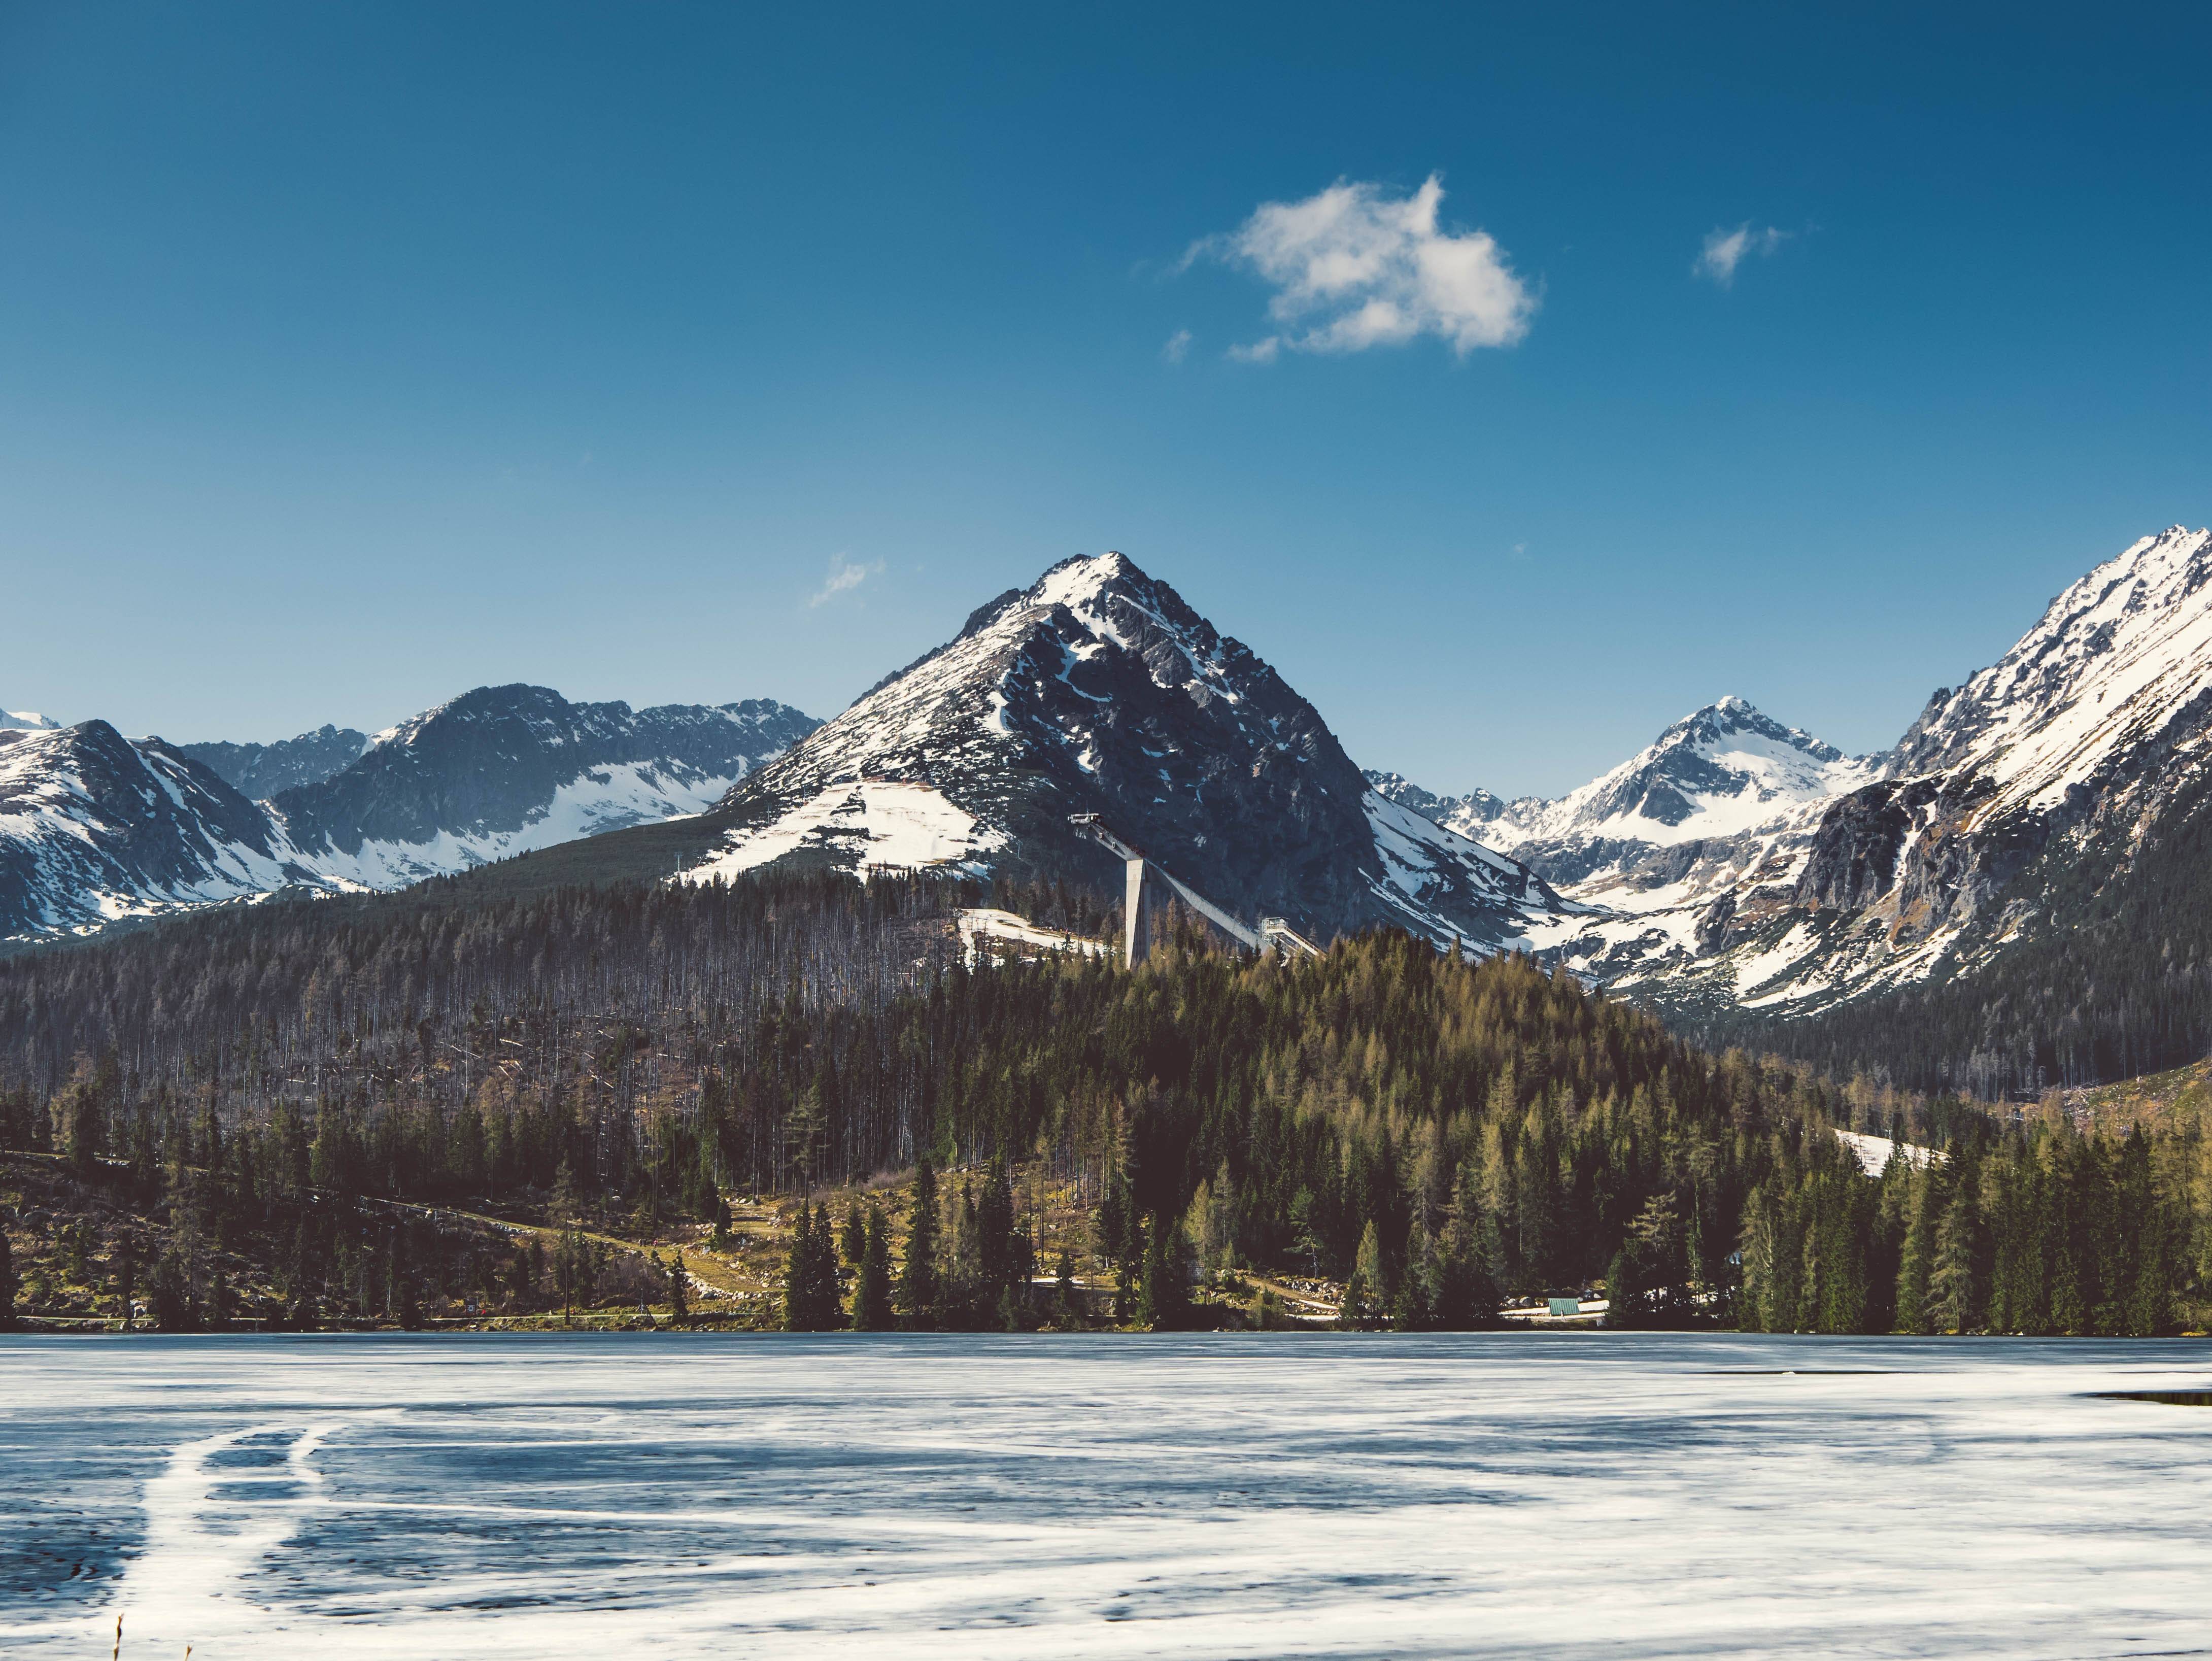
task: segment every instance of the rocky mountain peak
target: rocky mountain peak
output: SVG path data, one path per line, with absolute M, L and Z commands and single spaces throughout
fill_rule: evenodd
M 1799 728 L 1789 727 L 1765 715 L 1748 701 L 1735 694 L 1728 694 L 1677 722 L 1663 732 L 1652 747 L 1656 751 L 1689 749 L 1707 754 L 1718 753 L 1741 735 L 1751 735 L 1767 744 L 1786 745 L 1824 764 L 1842 759 L 1842 751 Z
M 1884 763 L 1890 776 L 1970 770 L 1983 776 L 2003 808 L 2056 806 L 2067 790 L 2153 737 L 2212 684 L 2212 533 L 2177 526 L 2140 539 L 2065 588 L 2005 656 L 1957 688 L 1940 690 Z
M 1279 914 L 1322 934 L 1383 918 L 1448 938 L 1455 927 L 1474 940 L 1510 937 L 1522 904 L 1552 902 L 1528 872 L 1375 796 L 1317 712 L 1246 646 L 1223 635 L 1170 587 L 1115 552 L 1063 561 L 975 612 L 957 637 L 877 686 L 787 755 L 735 789 L 719 811 L 732 825 L 728 845 L 700 871 L 731 875 L 783 857 L 817 858 L 862 872 L 889 864 L 926 863 L 1102 875 L 1103 855 L 1068 830 L 1068 813 L 1092 811 L 1217 903 L 1251 915 Z

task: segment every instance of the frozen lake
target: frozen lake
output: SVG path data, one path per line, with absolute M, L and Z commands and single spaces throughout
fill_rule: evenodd
M 391 1337 L 0 1340 L 0 1652 L 105 1658 L 121 1610 L 125 1658 L 380 1658 L 737 1656 L 1036 1657 L 1990 1655 L 2038 1657 L 2212 1654 L 2212 1409 L 2097 1399 L 2095 1390 L 2212 1388 L 2212 1345 L 1589 1335 L 1400 1337 L 1287 1334 L 1191 1337 Z

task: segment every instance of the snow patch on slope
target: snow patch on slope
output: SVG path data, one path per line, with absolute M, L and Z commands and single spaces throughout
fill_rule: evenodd
M 1931 707 L 1899 748 L 1890 765 L 1893 777 L 1936 770 L 1980 772 L 1999 788 L 1980 817 L 2057 807 L 2069 789 L 2129 745 L 2154 736 L 2182 708 L 2212 685 L 2212 532 L 2175 526 L 2139 541 L 2071 585 L 2052 601 L 2043 618 L 2004 657 Z
M 596 767 L 555 789 L 552 799 L 517 830 L 476 833 L 441 830 L 436 837 L 421 842 L 365 841 L 356 853 L 336 848 L 319 849 L 309 861 L 316 873 L 342 889 L 386 890 L 635 824 L 691 817 L 713 806 L 744 774 L 714 776 L 667 764 L 631 763 Z
M 969 866 L 1003 844 L 1003 837 L 932 788 L 915 784 L 872 782 L 827 787 L 764 825 L 732 831 L 726 849 L 679 874 L 678 880 L 695 883 L 733 878 L 802 849 L 817 850 L 864 876 L 878 870 Z

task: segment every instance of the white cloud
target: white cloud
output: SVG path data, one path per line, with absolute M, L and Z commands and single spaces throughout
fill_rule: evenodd
M 857 588 L 870 576 L 881 575 L 886 567 L 882 560 L 864 563 L 854 563 L 842 553 L 831 557 L 830 574 L 821 588 L 807 599 L 809 607 L 818 607 L 836 597 Z
M 1250 268 L 1275 289 L 1268 306 L 1279 332 L 1228 354 L 1244 362 L 1267 362 L 1283 349 L 1332 354 L 1404 344 L 1427 334 L 1448 341 L 1461 356 L 1477 348 L 1510 345 L 1524 336 L 1537 301 L 1491 235 L 1478 229 L 1453 234 L 1439 229 L 1437 214 L 1444 192 L 1434 173 L 1410 197 L 1393 197 L 1372 182 L 1340 182 L 1301 202 L 1262 204 L 1237 230 L 1194 244 L 1182 265 L 1206 257 Z
M 1731 286 L 1738 266 L 1747 255 L 1771 255 L 1790 234 L 1771 227 L 1754 231 L 1747 222 L 1732 230 L 1717 227 L 1705 237 L 1700 254 L 1692 268 L 1694 275 L 1708 277 L 1723 289 Z
M 1178 364 L 1183 362 L 1194 338 L 1192 332 L 1187 329 L 1178 331 L 1167 340 L 1162 350 L 1163 359 L 1171 364 Z

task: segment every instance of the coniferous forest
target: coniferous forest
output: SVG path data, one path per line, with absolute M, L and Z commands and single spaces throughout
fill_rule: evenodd
M 1610 1323 L 1821 1331 L 2158 1333 L 2197 1323 L 2212 1244 L 2212 1153 L 2193 1118 L 2115 1140 L 2065 1119 L 1829 1080 L 1807 1063 L 1699 1051 L 1646 1015 L 1516 956 L 1471 964 L 1388 931 L 1281 966 L 1224 953 L 1188 926 L 1136 973 L 1085 952 L 970 965 L 951 923 L 955 907 L 988 902 L 1087 938 L 1111 930 L 1113 913 L 1083 892 L 822 874 L 700 887 L 623 885 L 487 899 L 465 891 L 254 907 L 0 962 L 0 1140 L 21 1182 L 0 1288 L 21 1314 L 142 1306 L 154 1323 L 398 1321 L 646 1305 L 687 1319 L 726 1268 L 769 1288 L 742 1310 L 752 1324 L 975 1327 L 1274 1322 L 1292 1307 L 1348 1325 L 1457 1329 L 1494 1323 L 1502 1301 L 1583 1292 L 1610 1298 Z M 1872 1133 L 1909 1147 L 1872 1177 L 1836 1130 Z

